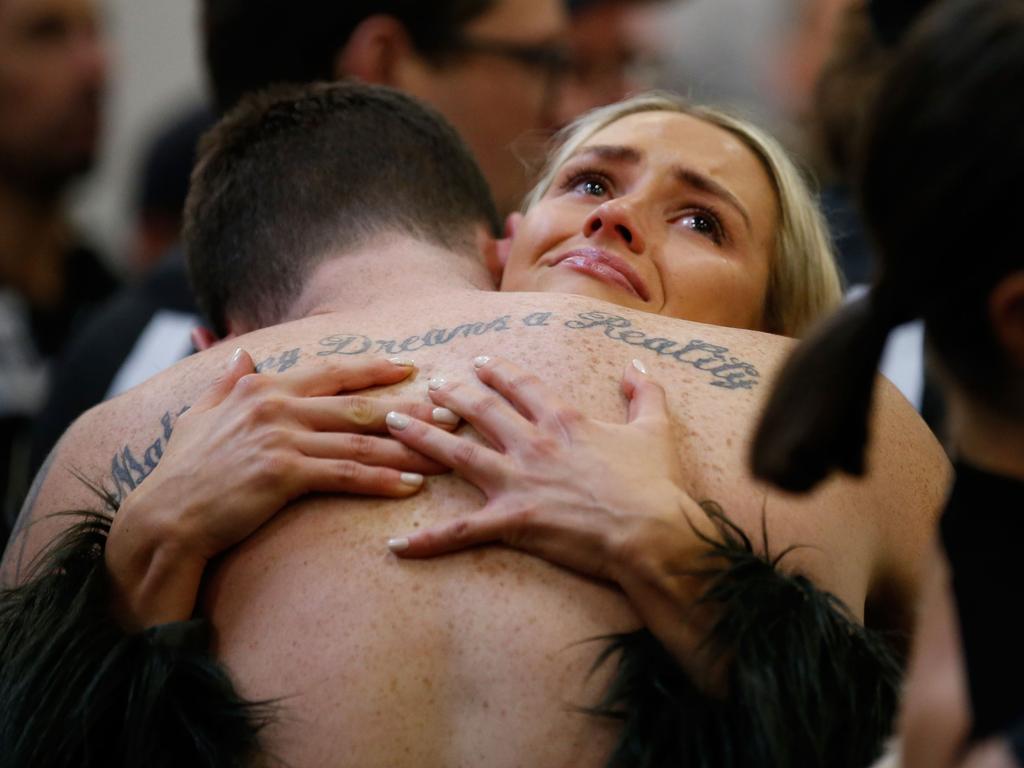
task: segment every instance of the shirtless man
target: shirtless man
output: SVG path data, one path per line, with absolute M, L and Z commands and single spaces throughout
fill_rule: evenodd
M 945 478 L 942 454 L 912 410 L 886 386 L 879 390 L 870 475 L 861 480 L 835 479 L 807 498 L 784 497 L 752 482 L 745 467 L 748 433 L 772 372 L 790 344 L 781 337 L 673 320 L 578 296 L 493 293 L 477 249 L 490 249 L 491 210 L 468 158 L 437 150 L 455 137 L 404 99 L 336 85 L 260 113 L 235 115 L 234 135 L 204 167 L 236 166 L 232 180 L 200 176 L 190 248 L 248 216 L 274 223 L 315 204 L 339 211 L 329 226 L 308 217 L 303 228 L 269 228 L 259 236 L 300 264 L 278 273 L 253 260 L 220 295 L 228 328 L 266 371 L 288 375 L 370 355 L 412 357 L 424 377 L 470 378 L 473 358 L 496 352 L 558 379 L 563 394 L 589 416 L 622 417 L 619 377 L 626 361 L 640 356 L 666 384 L 694 497 L 717 500 L 743 529 L 757 533 L 764 513 L 773 552 L 796 543 L 809 545 L 789 555 L 788 564 L 840 598 L 858 620 L 912 600 L 923 550 Z M 637 617 L 618 590 L 508 550 L 494 547 L 424 562 L 397 561 L 383 546 L 390 537 L 479 507 L 479 493 L 453 476 L 434 479 L 417 495 L 399 501 L 309 496 L 273 518 L 209 569 L 200 606 L 215 628 L 214 649 L 245 698 L 281 698 L 282 716 L 265 732 L 265 750 L 293 765 L 426 766 L 600 765 L 612 747 L 617 729 L 567 706 L 592 703 L 609 676 L 587 674 L 601 648 L 582 640 L 637 628 Z M 87 413 L 62 439 L 30 512 L 36 524 L 22 530 L 8 554 L 8 567 L 30 556 L 55 533 L 49 512 L 95 504 L 76 474 L 125 492 L 153 470 L 176 418 L 222 369 L 227 353 L 216 348 L 185 361 L 150 382 Z M 187 569 L 194 546 L 186 531 L 169 527 L 151 561 Z M 373 140 L 403 148 L 386 165 Z M 186 488 L 190 478 L 162 478 L 166 488 Z M 418 391 L 422 378 L 395 388 L 397 393 Z

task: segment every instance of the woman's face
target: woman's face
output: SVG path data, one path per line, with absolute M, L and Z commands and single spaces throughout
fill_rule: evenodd
M 670 112 L 646 112 L 627 116 L 597 132 L 558 170 L 551 188 L 540 202 L 510 224 L 512 240 L 501 284 L 501 290 L 562 292 L 588 296 L 644 311 L 706 323 L 760 330 L 779 211 L 771 179 L 754 153 L 729 132 L 687 115 Z

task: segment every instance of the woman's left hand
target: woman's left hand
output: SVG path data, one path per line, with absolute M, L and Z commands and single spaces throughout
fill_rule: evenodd
M 554 395 L 536 377 L 500 358 L 479 358 L 474 362 L 479 379 L 491 388 L 431 380 L 431 398 L 460 415 L 492 445 L 493 449 L 400 414 L 389 414 L 388 423 L 393 437 L 450 468 L 483 491 L 488 503 L 476 513 L 390 541 L 388 546 L 400 557 L 430 557 L 489 542 L 500 542 L 592 577 L 619 583 L 646 625 L 682 662 L 692 662 L 701 624 L 691 610 L 701 586 L 693 563 L 708 547 L 695 533 L 716 534 L 706 515 L 681 487 L 683 472 L 663 389 L 649 378 L 638 361 L 628 366 L 621 386 L 629 402 L 628 423 L 618 424 L 587 418 Z

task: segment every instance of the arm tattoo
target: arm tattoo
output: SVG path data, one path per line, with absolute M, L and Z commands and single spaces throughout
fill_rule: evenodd
M 301 356 L 301 352 L 299 348 L 294 348 L 281 353 L 277 356 L 271 356 L 259 362 L 256 366 L 256 373 L 262 373 L 275 372 L 282 373 L 297 364 Z
M 730 349 L 693 338 L 685 343 L 667 338 L 650 336 L 643 331 L 633 328 L 631 321 L 622 317 L 600 312 L 579 313 L 577 320 L 565 322 L 567 328 L 580 330 L 601 327 L 606 337 L 629 345 L 646 349 L 709 374 L 713 377 L 712 386 L 727 389 L 751 389 L 759 383 L 760 374 L 752 364 L 728 355 Z
M 109 492 L 115 503 L 120 504 L 128 494 L 133 490 L 155 469 L 162 457 L 172 433 L 177 419 L 187 411 L 190 406 L 186 405 L 175 411 L 165 411 L 161 418 L 159 431 L 145 448 L 138 448 L 134 450 L 126 444 L 112 456 L 109 475 L 110 487 Z M 300 348 L 293 348 L 262 360 L 255 366 L 258 373 L 282 373 L 297 364 L 302 356 Z
M 119 506 L 127 494 L 141 483 L 156 467 L 163 455 L 177 419 L 188 410 L 189 406 L 185 405 L 176 411 L 165 411 L 160 420 L 159 432 L 145 448 L 133 450 L 127 443 L 111 457 L 109 477 L 110 486 L 90 486 L 109 495 L 111 505 Z M 34 508 L 41 489 L 45 482 L 59 448 L 59 443 L 51 451 L 35 478 L 19 514 L 0 565 L 0 587 L 13 587 L 20 581 L 28 537 L 26 533 L 34 520 Z M 262 360 L 256 367 L 258 372 L 283 372 L 296 365 L 302 356 L 300 348 L 293 348 Z
M 126 495 L 139 485 L 156 467 L 163 455 L 164 450 L 173 432 L 174 422 L 189 409 L 187 405 L 176 412 L 166 411 L 161 418 L 161 433 L 137 456 L 127 444 L 113 455 L 110 472 L 111 488 L 110 493 L 117 504 L 121 503 Z
M 653 336 L 637 328 L 626 318 L 599 311 L 578 313 L 575 319 L 564 322 L 562 327 L 576 331 L 600 329 L 606 337 L 620 343 L 643 349 L 711 375 L 710 385 L 726 390 L 751 389 L 758 385 L 761 375 L 753 364 L 731 355 L 729 348 L 697 339 L 685 341 Z M 406 337 L 377 339 L 362 333 L 348 332 L 334 334 L 320 339 L 318 356 L 410 353 L 424 348 L 446 345 L 458 339 L 485 335 L 508 330 L 515 321 L 509 314 L 487 321 L 467 322 L 451 328 L 432 328 L 421 334 Z M 517 319 L 522 326 L 538 328 L 551 327 L 552 312 L 536 312 Z
M 318 356 L 343 355 L 356 355 L 366 353 L 396 355 L 394 354 L 414 352 L 424 348 L 445 345 L 458 338 L 467 338 L 471 336 L 479 336 L 508 330 L 510 326 L 511 316 L 503 315 L 488 322 L 476 322 L 464 323 L 452 328 L 432 328 L 420 335 L 415 335 L 400 339 L 374 339 L 363 334 L 347 333 L 335 334 L 321 339 L 319 343 L 324 349 L 318 352 Z

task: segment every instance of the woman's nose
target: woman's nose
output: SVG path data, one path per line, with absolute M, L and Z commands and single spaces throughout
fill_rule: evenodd
M 645 243 L 638 225 L 637 218 L 626 203 L 620 200 L 612 200 L 601 205 L 589 216 L 584 225 L 584 235 L 588 238 L 608 238 L 623 243 L 632 253 L 640 254 L 645 248 Z

